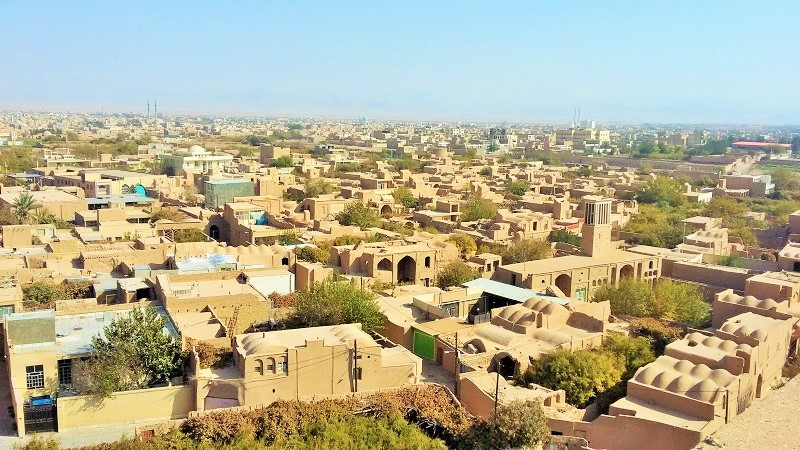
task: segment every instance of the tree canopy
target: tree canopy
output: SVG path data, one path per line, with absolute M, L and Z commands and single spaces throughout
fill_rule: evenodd
M 498 207 L 494 202 L 479 196 L 474 196 L 466 201 L 462 209 L 462 213 L 460 217 L 461 221 L 470 222 L 483 219 L 490 219 L 497 213 Z
M 475 239 L 471 236 L 464 233 L 453 233 L 448 237 L 447 241 L 452 243 L 457 246 L 463 258 L 474 254 L 477 250 L 477 245 Z
M 12 207 L 14 215 L 17 222 L 21 224 L 24 223 L 30 223 L 31 219 L 31 213 L 35 210 L 42 207 L 42 205 L 36 201 L 31 193 L 27 192 L 22 192 L 13 200 Z
M 683 194 L 684 190 L 683 185 L 675 179 L 660 176 L 650 181 L 636 192 L 636 198 L 639 202 L 647 204 L 657 204 L 663 206 L 677 207 L 685 204 L 687 200 Z
M 369 331 L 383 323 L 383 315 L 376 301 L 375 294 L 372 292 L 346 282 L 336 282 L 330 279 L 325 281 L 314 283 L 308 291 L 296 293 L 294 312 L 282 323 L 286 328 L 300 328 L 320 326 L 328 326 L 351 323 L 361 323 L 363 331 Z
M 160 383 L 164 383 L 182 372 L 181 342 L 165 331 L 166 321 L 154 308 L 135 308 L 125 316 L 118 317 L 105 327 L 102 333 L 92 338 L 92 344 L 95 350 L 95 356 L 89 360 L 76 363 L 74 381 L 79 392 L 97 394 L 106 397 L 117 391 L 145 388 Z
M 400 203 L 407 208 L 415 208 L 418 206 L 418 202 L 416 198 L 415 198 L 411 189 L 405 186 L 400 186 L 393 191 L 392 194 L 393 197 L 396 202 Z
M 569 244 L 580 248 L 581 242 L 581 237 L 567 230 L 552 230 L 548 236 L 547 240 L 552 243 L 553 242 L 560 242 Z
M 544 240 L 529 238 L 531 239 L 523 239 L 518 242 L 505 246 L 494 246 L 491 251 L 501 256 L 503 265 L 549 258 L 553 256 L 553 249 L 549 242 Z
M 558 349 L 543 356 L 532 364 L 520 377 L 519 382 L 526 385 L 530 383 L 534 383 L 555 390 L 564 389 L 568 403 L 581 407 L 586 405 L 595 397 L 615 385 L 621 380 L 626 366 L 621 358 L 609 352 L 593 350 L 580 350 L 573 352 L 566 349 Z
M 370 208 L 359 201 L 355 201 L 346 205 L 343 211 L 337 214 L 335 217 L 341 225 L 350 226 L 357 226 L 363 229 L 364 228 L 374 227 L 378 225 L 379 219 L 378 215 Z
M 593 301 L 610 301 L 612 313 L 640 317 L 649 317 L 654 319 L 675 321 L 685 323 L 691 326 L 700 328 L 708 326 L 710 319 L 711 308 L 697 288 L 692 285 L 661 279 L 653 286 L 645 281 L 629 280 L 622 280 L 618 286 L 608 285 L 603 286 L 596 291 L 593 296 Z
M 271 162 L 270 166 L 274 167 L 285 168 L 294 166 L 294 161 L 291 155 L 282 155 Z
M 442 289 L 453 286 L 459 286 L 463 283 L 481 277 L 478 271 L 462 261 L 454 261 L 444 266 L 439 272 L 437 276 L 437 286 Z

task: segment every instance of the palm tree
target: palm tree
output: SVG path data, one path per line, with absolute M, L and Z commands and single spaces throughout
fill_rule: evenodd
M 42 205 L 37 202 L 29 192 L 23 192 L 13 201 L 12 205 L 14 212 L 14 216 L 19 224 L 29 221 L 31 212 L 42 207 Z

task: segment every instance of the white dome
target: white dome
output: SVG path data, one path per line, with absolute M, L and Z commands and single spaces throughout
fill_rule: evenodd
M 204 153 L 205 151 L 206 150 L 202 147 L 198 145 L 193 145 L 189 147 L 189 152 L 193 154 L 198 153 Z

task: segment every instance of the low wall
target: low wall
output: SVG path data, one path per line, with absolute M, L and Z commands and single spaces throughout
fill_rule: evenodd
M 105 398 L 94 396 L 60 397 L 57 401 L 57 415 L 59 431 L 81 427 L 136 421 L 182 419 L 188 417 L 190 412 L 195 410 L 195 392 L 192 385 L 182 385 L 120 392 L 114 393 L 111 397 Z

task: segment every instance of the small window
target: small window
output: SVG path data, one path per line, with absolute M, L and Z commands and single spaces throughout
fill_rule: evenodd
M 362 376 L 363 368 L 359 367 L 357 367 L 353 369 L 354 373 L 353 375 L 354 379 L 361 380 L 362 378 Z
M 429 257 L 425 257 L 424 263 L 426 268 L 430 268 L 431 266 L 431 257 L 427 256 Z
M 31 366 L 26 366 L 26 373 L 27 389 L 39 389 L 44 388 L 44 378 L 43 365 L 35 365 Z
M 67 387 L 72 385 L 72 360 L 66 359 L 68 360 L 58 360 L 58 370 L 59 386 L 63 387 Z
M 288 371 L 288 366 L 287 362 L 283 361 L 277 363 L 276 368 L 277 373 L 287 373 Z

